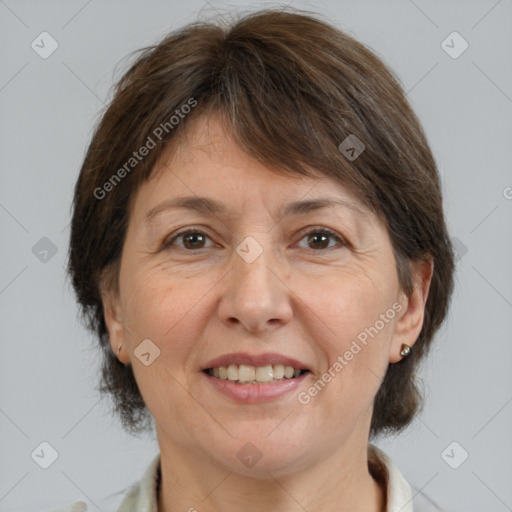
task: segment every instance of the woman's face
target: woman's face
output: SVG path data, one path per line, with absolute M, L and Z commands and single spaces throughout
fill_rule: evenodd
M 175 154 L 162 156 L 151 179 L 140 187 L 132 205 L 119 274 L 119 297 L 105 296 L 106 317 L 113 351 L 122 342 L 121 360 L 130 361 L 141 393 L 155 421 L 161 449 L 187 450 L 190 459 L 251 475 L 284 474 L 300 470 L 343 451 L 360 449 L 367 444 L 373 400 L 390 362 L 398 362 L 401 343 L 413 344 L 422 326 L 423 299 L 417 303 L 401 294 L 390 240 L 383 225 L 346 187 L 319 174 L 318 179 L 279 176 L 241 151 L 223 130 L 214 117 L 207 132 L 201 119 Z M 226 374 L 249 380 L 282 376 L 281 365 L 310 370 L 301 376 L 273 383 L 247 384 L 232 382 L 205 373 L 204 368 L 234 365 Z M 219 203 L 223 212 L 172 206 L 172 202 L 186 197 Z M 292 203 L 331 200 L 333 206 L 290 208 Z

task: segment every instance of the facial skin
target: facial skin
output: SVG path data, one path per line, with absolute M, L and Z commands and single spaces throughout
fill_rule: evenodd
M 318 173 L 318 179 L 278 175 L 244 153 L 225 132 L 217 118 L 195 120 L 176 153 L 167 152 L 158 162 L 151 179 L 140 186 L 132 205 L 120 269 L 118 295 L 108 289 L 103 292 L 105 314 L 113 352 L 121 344 L 120 360 L 131 363 L 141 393 L 155 421 L 161 456 L 162 482 L 158 505 L 159 512 L 185 511 L 193 507 L 201 511 L 344 511 L 384 511 L 384 492 L 367 471 L 367 448 L 373 400 L 389 364 L 399 362 L 401 344 L 413 345 L 421 330 L 432 267 L 418 264 L 413 267 L 416 287 L 409 299 L 400 290 L 392 248 L 386 229 L 346 187 Z M 239 404 L 216 390 L 199 371 L 212 358 L 235 352 L 263 353 L 276 352 L 305 362 L 312 371 L 297 390 L 265 404 Z M 298 392 L 308 390 L 348 349 L 359 334 L 374 323 L 395 304 L 400 310 L 306 406 L 298 401 Z M 169 208 L 147 219 L 148 212 L 165 201 L 184 196 L 203 196 L 222 202 L 230 214 L 223 216 Z M 362 212 L 342 206 L 282 217 L 279 212 L 286 203 L 323 197 L 337 198 L 356 205 Z M 159 348 L 160 356 L 146 367 L 133 352 L 147 338 Z M 247 236 L 256 240 L 263 252 L 248 264 L 235 250 Z M 263 456 L 253 467 L 246 467 L 236 455 L 250 441 Z M 163 244 L 184 228 L 192 228 L 204 235 L 178 237 L 166 248 Z M 325 227 L 340 237 L 321 238 Z

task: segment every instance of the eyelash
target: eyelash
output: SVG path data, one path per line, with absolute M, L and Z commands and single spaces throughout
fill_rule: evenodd
M 182 237 L 193 234 L 199 234 L 208 238 L 211 238 L 200 229 L 195 227 L 194 227 L 172 234 L 163 244 L 162 249 L 170 248 L 174 241 Z M 336 239 L 340 244 L 341 247 L 349 245 L 344 238 L 343 238 L 335 232 L 327 228 L 321 227 L 314 227 L 301 237 L 301 240 L 311 234 L 321 234 L 329 236 Z M 196 249 L 189 249 L 182 247 L 178 247 L 188 252 L 198 252 L 203 249 L 207 249 L 207 247 L 203 247 Z M 334 249 L 332 246 L 331 248 L 319 249 L 310 249 L 315 252 L 324 252 L 330 249 Z

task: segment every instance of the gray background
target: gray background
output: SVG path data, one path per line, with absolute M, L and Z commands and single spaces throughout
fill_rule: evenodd
M 65 273 L 72 191 L 92 129 L 112 83 L 115 65 L 132 50 L 151 43 L 170 29 L 234 4 L 188 0 L 184 5 L 176 1 L 0 1 L 2 64 L 0 68 L 1 147 L 0 220 L 2 237 L 0 295 L 2 342 L 0 408 L 0 511 L 37 511 L 83 499 L 91 510 L 114 511 L 128 486 L 139 478 L 159 448 L 152 437 L 135 438 L 125 434 L 109 412 L 109 404 L 95 393 L 99 361 L 92 337 L 82 327 Z M 512 510 L 512 369 L 512 273 L 511 269 L 512 173 L 512 1 L 396 1 L 331 1 L 289 4 L 321 13 L 374 50 L 398 74 L 428 136 L 443 179 L 448 225 L 458 249 L 456 286 L 451 313 L 437 340 L 432 357 L 421 372 L 427 398 L 426 408 L 402 436 L 377 442 L 391 456 L 412 485 L 422 490 L 447 511 L 503 512 Z M 59 455 L 49 469 L 42 469 L 30 455 L 46 440 Z M 440 44 L 455 30 L 470 44 L 458 58 L 450 57 Z M 45 60 L 30 45 L 45 30 L 60 46 Z M 58 250 L 53 256 L 47 240 L 39 241 L 46 236 Z M 271 4 L 238 2 L 250 8 Z M 460 40 L 450 45 L 461 49 Z

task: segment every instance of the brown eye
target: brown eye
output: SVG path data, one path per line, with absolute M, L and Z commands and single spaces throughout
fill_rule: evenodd
M 334 232 L 327 229 L 324 228 L 320 229 L 315 229 L 308 232 L 303 238 L 307 238 L 308 242 L 308 248 L 316 250 L 320 250 L 329 248 L 329 239 L 334 239 L 338 241 L 341 246 L 345 245 L 344 240 Z
M 196 229 L 189 229 L 189 230 L 178 233 L 170 239 L 164 243 L 164 248 L 177 244 L 173 243 L 178 240 L 183 242 L 182 245 L 178 245 L 178 247 L 183 249 L 192 251 L 205 248 L 204 246 L 205 240 L 210 238 L 207 235 Z
M 338 246 L 342 247 L 346 245 L 345 240 L 333 231 L 325 228 L 314 228 L 307 233 L 300 239 L 307 239 L 308 248 L 316 251 L 320 251 L 326 249 L 334 248 Z M 177 233 L 164 243 L 163 248 L 167 248 L 171 246 L 177 246 L 182 249 L 189 251 L 199 250 L 205 248 L 206 239 L 210 239 L 210 237 L 197 229 L 188 229 L 188 230 Z M 339 243 L 329 247 L 330 239 Z M 181 244 L 175 244 L 176 240 L 182 242 Z
M 198 248 L 203 243 L 204 245 L 204 235 L 200 233 L 194 232 L 196 233 L 190 233 L 182 235 L 181 234 L 182 239 L 184 242 L 185 247 L 191 249 Z

